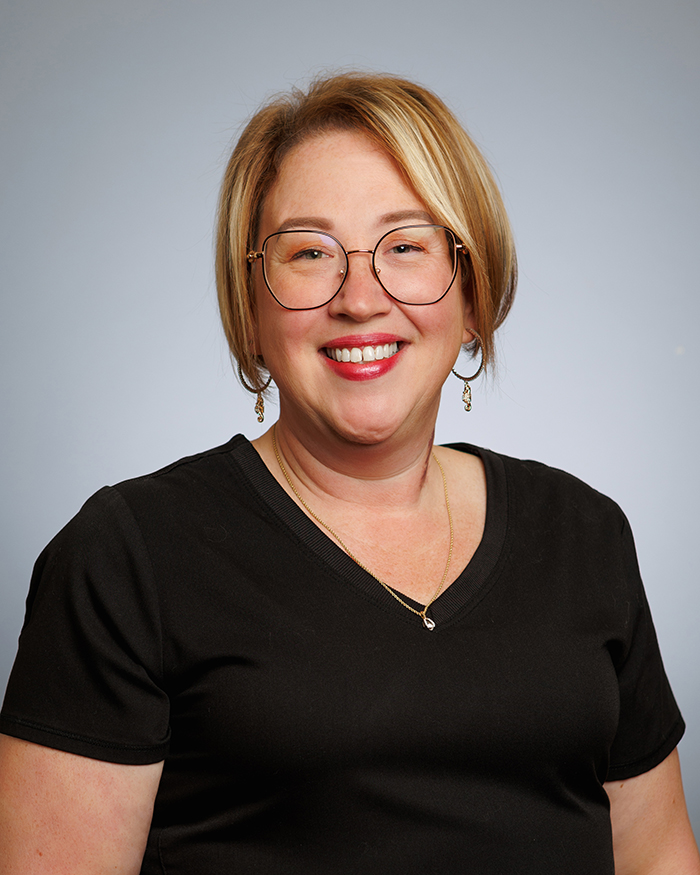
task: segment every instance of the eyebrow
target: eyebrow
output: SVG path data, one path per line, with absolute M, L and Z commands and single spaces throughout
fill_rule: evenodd
M 300 217 L 293 217 L 286 220 L 281 224 L 277 230 L 278 233 L 284 231 L 294 229 L 301 229 L 310 228 L 328 231 L 332 230 L 332 223 L 327 219 L 321 217 L 305 216 Z
M 316 229 L 330 232 L 333 228 L 333 223 L 327 218 L 315 216 L 302 216 L 288 218 L 277 228 L 277 233 L 294 229 Z M 399 224 L 403 222 L 416 221 L 428 223 L 432 223 L 432 218 L 427 212 L 419 210 L 402 210 L 381 215 L 376 225 Z
M 421 222 L 432 223 L 432 218 L 427 212 L 419 210 L 403 210 L 385 214 L 381 216 L 378 224 L 391 224 L 417 220 Z

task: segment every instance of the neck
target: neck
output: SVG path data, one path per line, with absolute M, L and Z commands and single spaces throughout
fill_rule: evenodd
M 338 435 L 316 435 L 290 427 L 283 415 L 274 427 L 279 453 L 291 478 L 302 491 L 306 490 L 310 496 L 335 502 L 346 502 L 368 508 L 379 508 L 389 511 L 417 505 L 425 495 L 425 487 L 428 480 L 435 481 L 434 485 L 439 485 L 439 471 L 434 471 L 430 461 L 434 433 L 432 429 L 412 434 L 410 440 L 394 435 L 390 440 L 367 444 L 354 443 Z M 253 442 L 270 469 L 277 477 L 277 463 L 272 446 L 272 428 L 265 435 Z
M 435 629 L 435 621 L 427 615 L 427 611 L 430 606 L 437 598 L 443 589 L 449 573 L 454 543 L 454 531 L 449 499 L 447 483 L 443 467 L 435 455 L 432 455 L 439 469 L 442 478 L 445 504 L 448 517 L 450 534 L 448 556 L 442 576 L 438 585 L 431 598 L 420 610 L 410 605 L 390 586 L 376 575 L 353 553 L 339 534 L 308 505 L 291 479 L 282 460 L 276 439 L 276 427 L 272 426 L 271 435 L 274 452 L 281 472 L 295 496 L 309 515 L 333 537 L 344 551 L 363 569 L 376 578 L 377 582 L 394 598 L 407 609 L 421 618 L 425 627 L 429 630 Z

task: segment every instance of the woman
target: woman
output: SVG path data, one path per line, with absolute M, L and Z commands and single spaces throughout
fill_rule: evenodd
M 244 385 L 256 393 L 259 418 L 270 379 L 279 387 L 280 419 L 252 445 L 243 438 L 95 495 L 40 557 L 2 718 L 3 873 L 51 872 L 478 873 L 699 873 L 700 863 L 685 810 L 675 749 L 684 727 L 663 671 L 626 521 L 616 505 L 566 474 L 464 445 L 432 446 L 441 390 L 453 367 L 462 373 L 464 406 L 470 406 L 469 367 L 455 365 L 464 344 L 487 365 L 493 358 L 493 333 L 508 312 L 515 286 L 515 256 L 500 196 L 482 157 L 443 103 L 425 89 L 392 76 L 334 76 L 262 108 L 245 129 L 229 163 L 221 197 L 217 273 L 223 324 Z

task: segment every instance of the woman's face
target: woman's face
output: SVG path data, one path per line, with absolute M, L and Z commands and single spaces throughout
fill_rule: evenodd
M 264 282 L 260 260 L 253 265 L 257 309 L 256 352 L 262 356 L 280 392 L 280 423 L 304 431 L 329 432 L 352 442 L 370 444 L 433 427 L 442 386 L 459 353 L 461 343 L 470 341 L 471 307 L 462 295 L 459 275 L 444 298 L 435 304 L 420 306 L 400 304 L 387 295 L 372 272 L 370 254 L 350 254 L 348 275 L 339 293 L 325 306 L 311 310 L 286 311 L 271 295 Z M 408 186 L 392 159 L 364 136 L 356 132 L 338 131 L 312 137 L 289 152 L 263 205 L 258 246 L 269 234 L 288 229 L 309 229 L 327 232 L 337 238 L 347 250 L 373 249 L 381 236 L 397 226 L 433 222 L 416 193 Z M 389 345 L 389 357 L 369 362 L 337 361 L 337 350 L 354 350 Z

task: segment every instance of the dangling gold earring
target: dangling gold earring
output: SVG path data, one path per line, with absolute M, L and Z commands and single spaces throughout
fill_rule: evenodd
M 272 381 L 272 376 L 270 376 L 265 384 L 261 389 L 257 389 L 249 385 L 244 378 L 240 362 L 238 364 L 238 375 L 241 383 L 246 390 L 254 394 L 257 394 L 257 398 L 255 406 L 255 411 L 259 423 L 264 422 L 264 402 L 263 393 L 270 385 Z
M 472 394 L 470 382 L 476 379 L 481 373 L 484 367 L 484 357 L 483 342 L 481 337 L 477 332 L 472 329 L 467 329 L 473 335 L 479 346 L 481 353 L 481 361 L 479 367 L 475 373 L 469 377 L 465 377 L 457 373 L 453 368 L 450 372 L 464 382 L 464 388 L 462 396 L 462 400 L 465 406 L 465 411 L 469 412 L 472 407 Z

